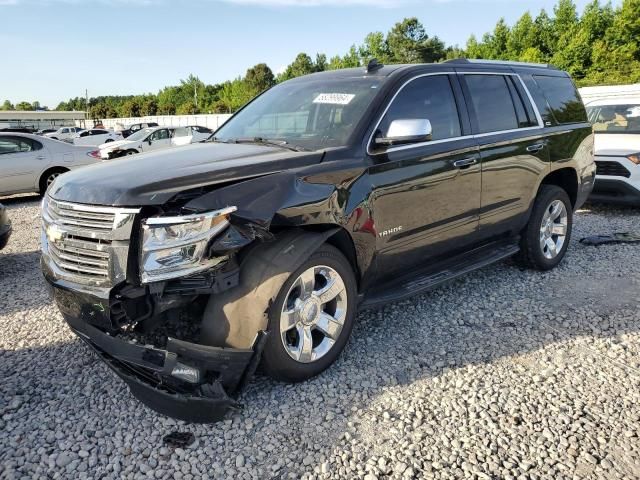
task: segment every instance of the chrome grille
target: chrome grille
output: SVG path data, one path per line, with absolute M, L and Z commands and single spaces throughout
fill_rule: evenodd
M 108 288 L 125 279 L 130 236 L 134 218 L 140 209 L 133 209 L 95 206 L 57 201 L 47 196 L 43 201 L 42 216 L 42 246 L 43 258 L 54 275 L 65 280 L 94 287 L 103 287 Z
M 60 268 L 66 271 L 78 274 L 83 274 L 105 280 L 109 279 L 109 261 L 110 255 L 106 248 L 111 244 L 101 241 L 84 241 L 76 239 L 72 237 L 68 237 L 62 242 L 49 242 L 49 251 L 53 259 Z

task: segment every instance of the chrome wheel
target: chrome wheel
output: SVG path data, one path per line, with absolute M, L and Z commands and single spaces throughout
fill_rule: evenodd
M 565 204 L 560 200 L 554 200 L 548 207 L 543 216 L 540 231 L 540 247 L 545 258 L 550 259 L 554 259 L 561 252 L 565 242 L 568 229 L 568 214 Z
M 46 188 L 48 189 L 58 176 L 60 176 L 62 172 L 52 172 L 46 179 Z
M 343 329 L 347 311 L 347 292 L 342 278 L 334 268 L 326 266 L 314 266 L 304 271 L 294 282 L 288 292 L 282 310 L 280 320 L 280 336 L 286 351 L 290 357 L 301 363 L 311 363 L 321 358 L 329 352 L 339 338 Z

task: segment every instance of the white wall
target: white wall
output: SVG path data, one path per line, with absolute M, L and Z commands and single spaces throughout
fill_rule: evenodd
M 162 126 L 178 126 L 197 125 L 207 127 L 213 130 L 219 128 L 232 115 L 228 114 L 205 114 L 201 115 L 168 115 L 122 118 L 103 119 L 102 123 L 107 128 L 115 128 L 118 123 L 126 127 L 132 124 L 146 122 L 155 122 Z M 83 126 L 90 129 L 93 125 L 93 121 L 87 120 L 85 126 L 78 122 L 75 123 L 79 126 Z
M 629 96 L 640 97 L 640 84 L 633 84 L 631 85 L 608 86 L 584 87 L 579 89 L 582 98 L 585 104 L 595 100 Z

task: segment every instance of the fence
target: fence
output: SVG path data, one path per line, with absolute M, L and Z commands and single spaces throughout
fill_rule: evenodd
M 101 122 L 107 128 L 115 128 L 119 126 L 126 127 L 132 124 L 150 122 L 155 122 L 162 126 L 180 126 L 197 125 L 206 127 L 215 130 L 225 123 L 227 119 L 232 116 L 229 114 L 209 114 L 205 115 L 168 115 L 106 119 Z M 91 128 L 94 123 L 90 120 L 84 121 L 76 121 L 76 125 L 86 128 Z

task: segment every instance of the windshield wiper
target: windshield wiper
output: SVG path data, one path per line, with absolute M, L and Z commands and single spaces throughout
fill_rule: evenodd
M 278 141 L 260 137 L 234 138 L 223 140 L 214 137 L 211 140 L 225 143 L 244 144 L 255 144 L 278 147 L 296 152 L 307 151 L 309 150 L 300 146 L 288 144 L 285 140 Z

